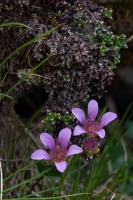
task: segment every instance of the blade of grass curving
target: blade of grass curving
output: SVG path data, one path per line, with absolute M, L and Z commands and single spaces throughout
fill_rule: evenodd
M 90 189 L 89 190 L 89 185 L 92 183 L 90 182 L 94 180 L 92 179 L 98 179 L 96 177 L 92 178 L 93 176 L 92 177 L 93 173 L 93 171 L 94 165 L 93 167 L 94 163 L 94 160 L 90 160 L 89 169 L 89 174 L 88 171 L 85 171 L 84 174 L 86 176 L 82 176 L 83 181 L 83 185 L 81 191 L 79 192 L 88 192 L 88 196 L 86 197 L 88 200 L 91 199 L 91 195 L 92 193 Z M 82 197 L 79 197 L 75 200 L 82 200 Z
M 91 178 L 98 177 L 96 178 L 101 177 L 102 177 L 102 174 L 105 170 L 106 172 L 106 164 L 109 159 L 109 157 L 107 158 L 108 153 L 111 148 L 113 145 L 113 141 L 117 134 L 115 133 L 119 130 L 118 129 L 120 126 L 121 125 L 123 126 L 126 122 L 127 124 L 127 119 L 125 118 L 128 118 L 128 115 L 131 109 L 132 105 L 130 104 L 126 110 L 125 113 L 122 118 L 119 122 L 119 123 L 116 124 L 116 126 L 112 132 L 113 134 L 112 133 L 111 137 L 108 142 L 104 148 L 104 149 L 101 155 L 100 156 L 99 162 L 98 163 L 94 169 L 93 174 L 95 175 Z M 91 182 L 91 187 L 93 191 L 93 188 L 95 188 L 98 182 L 97 183 L 96 179 L 92 179 L 95 180 Z M 116 141 L 119 142 L 119 140 Z
M 26 145 L 24 153 L 23 164 L 24 167 L 26 163 L 26 160 L 28 153 L 29 139 L 29 134 L 27 134 Z M 27 191 L 25 190 L 23 191 L 23 184 L 22 187 L 21 186 L 19 192 L 20 190 L 19 194 L 21 198 L 22 195 L 22 192 Z M 22 173 L 22 179 L 21 180 L 22 182 L 26 180 L 24 178 L 25 170 L 23 170 Z M 29 132 L 29 131 L 28 130 L 28 132 Z M 24 186 L 25 186 L 25 185 L 24 184 Z M 24 193 L 24 195 L 25 195 L 25 194 Z
M 44 191 L 45 190 L 44 187 L 44 182 L 45 184 L 44 180 L 45 178 L 43 176 L 42 181 L 42 188 L 41 186 L 42 189 L 40 190 Z M 43 192 L 42 195 L 43 199 L 45 197 Z M 51 188 L 53 188 L 53 185 L 51 183 Z M 52 190 L 52 193 L 54 193 L 54 190 Z M 52 179 L 52 178 L 51 177 L 51 179 Z
M 74 197 L 75 195 L 75 197 L 81 195 L 86 195 L 89 193 L 76 193 L 78 194 L 73 194 L 60 196 L 56 197 L 52 198 L 54 197 L 40 198 L 11 198 L 10 200 L 52 200 L 57 199 L 61 200 L 63 198 L 64 199 L 65 198 L 66 199 L 70 197 Z M 5 199 L 7 198 L 3 199 L 4 200 L 8 200 L 10 199 Z
M 78 158 L 76 154 L 72 159 L 68 166 L 66 170 L 62 176 L 61 179 L 58 184 L 60 183 L 61 187 L 59 192 L 59 196 L 61 192 L 64 185 L 64 183 L 69 173 L 73 171 L 72 170 L 73 166 L 77 159 Z
M 25 126 L 26 128 L 30 127 L 30 125 L 35 118 L 42 110 L 43 108 L 44 110 L 45 105 L 42 106 L 42 107 L 38 109 L 26 123 Z M 42 191 L 46 191 L 44 190 L 44 186 L 43 182 L 44 178 L 42 178 Z M 21 186 L 20 198 L 22 195 L 22 188 Z M 26 161 L 26 156 L 27 154 L 25 151 L 25 159 Z M 24 178 L 24 170 L 23 172 L 23 180 Z M 51 187 L 52 188 L 54 187 L 52 186 L 56 184 L 53 184 L 52 184 Z M 53 198 L 54 196 L 54 191 L 52 192 L 53 194 Z M 52 178 L 49 179 L 52 181 Z M 24 196 L 24 193 L 23 194 Z
M 27 122 L 25 125 L 25 127 L 29 129 L 30 125 L 35 118 L 42 110 L 45 106 L 44 105 L 33 114 L 35 115 L 32 115 L 32 116 Z M 24 156 L 23 166 L 25 166 L 27 155 L 28 153 L 29 139 L 30 134 L 27 134 L 26 146 Z M 27 191 L 23 189 L 23 184 L 22 187 L 20 189 L 20 198 L 22 195 L 26 195 L 22 192 L 24 191 L 22 190 Z M 22 174 L 22 179 L 24 182 L 24 175 L 25 171 L 23 169 Z M 44 187 L 43 185 L 42 183 L 42 187 Z M 43 188 L 41 189 L 44 190 Z
M 80 168 L 81 164 L 81 159 L 79 159 L 78 166 L 78 171 L 76 175 L 75 184 L 72 192 L 74 193 L 78 192 L 80 182 L 81 174 Z
M 9 191 L 22 186 L 23 185 L 25 185 L 30 182 L 34 180 L 35 180 L 43 175 L 49 171 L 50 169 L 46 170 L 44 172 L 40 173 L 37 175 L 29 179 L 30 180 L 22 181 L 22 182 L 15 185 L 11 187 L 4 190 L 3 189 L 3 193 L 5 193 Z
M 89 172 L 90 173 L 86 174 L 84 183 L 84 187 L 83 191 L 85 192 L 89 192 L 89 198 L 92 192 L 90 188 L 90 186 L 93 181 L 93 179 L 95 179 L 96 178 L 93 173 L 95 172 L 93 172 L 94 164 L 94 160 L 90 160 L 90 166 L 89 164 L 90 167 Z
M 125 129 L 126 127 L 126 125 L 132 116 L 132 112 L 131 114 L 129 114 L 124 123 L 122 127 L 123 127 L 121 133 L 121 138 L 117 137 L 119 138 L 116 138 L 118 142 L 117 143 L 115 146 L 117 147 L 121 142 L 121 146 L 122 146 L 124 151 L 124 155 L 123 155 L 125 159 L 124 158 L 125 162 L 123 160 L 123 165 L 125 166 L 124 170 L 123 170 L 118 173 L 120 177 L 124 177 L 122 178 L 126 180 L 129 173 L 129 167 L 126 167 L 127 163 L 128 163 L 128 159 L 127 154 L 128 154 L 125 143 L 123 137 L 126 133 Z M 127 181 L 122 181 L 121 184 L 120 190 L 121 194 L 124 194 L 125 191 L 123 190 L 125 190 Z M 118 182 L 117 186 L 119 183 L 119 181 L 115 180 L 115 182 Z M 129 109 L 129 111 L 131 107 L 130 106 L 132 106 L 132 103 L 129 107 Z M 114 152 L 115 154 L 115 150 L 114 148 Z M 122 124 L 121 121 L 120 123 Z M 130 161 L 129 162 L 130 164 Z
M 7 98 L 12 99 L 12 97 L 8 95 L 1 93 L 0 92 L 0 97 L 2 96 L 9 97 Z
M 95 188 L 99 185 L 97 184 L 102 184 L 103 181 L 104 183 L 104 179 L 109 178 L 109 174 L 108 177 L 105 177 L 105 170 L 106 172 L 108 167 L 107 164 L 110 159 L 109 152 L 108 154 L 109 150 L 108 145 L 105 150 L 105 152 L 104 150 L 102 155 L 101 153 L 98 163 L 97 162 L 95 166 L 94 165 L 94 170 L 92 170 L 91 175 L 92 173 L 91 177 L 91 181 L 89 181 L 88 186 L 87 186 L 90 192 L 94 190 L 94 188 Z M 111 174 L 110 176 L 112 176 Z
M 68 195 L 73 193 L 72 190 L 74 186 L 75 182 L 75 180 L 73 180 L 71 184 L 71 186 L 69 190 Z M 72 197 L 72 199 L 73 199 L 73 198 Z
M 51 189 L 53 186 L 53 189 L 56 185 L 57 184 L 54 177 L 49 178 L 51 179 Z M 52 193 L 53 197 L 57 195 L 55 195 L 55 191 L 54 189 Z M 44 187 L 44 184 L 43 185 Z M 60 190 L 60 187 L 59 188 Z M 57 192 L 57 191 L 56 190 L 56 192 Z
M 117 186 L 117 191 L 119 187 L 121 192 L 121 185 L 129 179 L 131 178 L 131 176 L 129 177 L 124 177 L 122 176 L 126 173 L 124 172 L 130 168 L 128 167 L 132 167 L 133 161 L 133 160 L 129 160 L 122 166 L 121 167 L 118 171 L 116 171 L 114 175 L 113 182 L 111 182 L 109 187 L 112 192 L 114 192 L 114 191 L 116 188 Z M 107 200 L 109 197 L 110 196 L 107 196 Z
M 9 89 L 5 95 L 4 94 L 2 98 L 1 96 L 1 99 L 0 100 L 1 100 L 7 95 L 17 86 L 24 80 L 25 80 L 28 75 L 29 75 L 37 69 L 46 62 L 54 55 L 52 54 L 50 55 L 46 58 L 43 60 L 37 65 L 33 68 L 27 72 L 27 74 L 22 77 L 19 81 L 16 81 L 18 82 L 14 84 L 11 88 L 12 89 Z
M 121 125 L 125 125 L 131 116 L 132 115 L 128 115 L 131 108 L 131 106 L 130 104 L 128 108 L 125 113 L 125 114 L 120 122 L 116 124 L 116 127 L 114 129 L 114 134 L 112 134 L 109 141 L 104 148 L 103 152 L 102 153 L 99 158 L 99 161 L 97 158 L 96 162 L 93 163 L 97 165 L 95 165 L 93 170 L 92 170 L 91 174 L 93 174 L 91 178 L 90 176 L 88 181 L 89 183 L 89 185 L 85 188 L 89 187 L 86 191 L 90 191 L 90 192 L 94 190 L 98 185 L 98 184 L 102 184 L 102 181 L 104 185 L 105 170 L 106 172 L 107 170 L 107 164 L 106 164 L 110 158 L 110 154 L 113 143 L 112 143 L 114 139 L 119 143 L 120 141 L 120 137 L 118 141 L 117 137 L 118 137 L 116 133 L 117 133 L 118 129 L 120 126 Z M 118 173 L 118 179 L 121 174 L 124 174 L 125 171 Z M 86 182 L 84 185 L 86 186 Z M 81 191 L 83 192 L 86 190 Z M 122 135 L 121 139 L 123 137 Z M 109 175 L 112 176 L 112 175 L 113 174 Z M 108 197 L 107 199 L 109 199 Z M 108 177 L 109 179 L 109 176 Z M 87 182 L 87 179 L 86 180 Z M 114 181 L 115 183 L 115 180 Z M 91 186 L 91 189 L 90 187 Z
M 15 126 L 14 126 L 11 131 L 10 138 L 8 146 L 7 158 L 5 162 L 5 165 L 3 174 L 4 178 L 8 175 L 6 174 L 8 170 L 7 169 L 7 168 L 9 164 L 9 159 L 11 158 L 12 150 L 13 138 L 15 134 L 16 128 Z
M 33 164 L 34 166 L 36 162 L 39 162 L 37 161 L 36 161 L 34 162 L 33 162 L 30 164 L 16 171 L 9 176 L 4 179 L 3 182 L 9 181 L 13 176 L 19 173 L 25 169 L 31 167 Z
M 2 161 L 0 157 L 0 199 L 2 200 L 3 188 L 3 173 L 1 161 Z
M 79 187 L 81 176 L 81 172 L 80 168 L 81 164 L 81 159 L 79 159 L 78 166 L 78 173 L 77 171 L 75 182 L 74 180 L 75 183 L 73 188 L 72 193 L 78 193 L 79 189 Z M 80 199 L 80 196 L 77 198 Z
M 15 54 L 23 49 L 31 44 L 44 37 L 48 35 L 59 28 L 60 25 L 57 26 L 51 29 L 45 33 L 44 33 L 33 39 L 22 45 L 15 50 L 8 56 L 0 63 L 0 83 L 1 81 L 1 71 L 2 65 L 6 63 L 8 60 L 12 58 L 12 56 L 16 55 Z
M 105 147 L 104 148 L 101 154 L 100 155 L 98 163 L 94 169 L 93 174 L 95 174 L 95 177 L 100 177 L 98 175 L 99 173 L 97 172 L 101 171 L 100 168 L 100 166 L 102 170 L 104 166 L 104 170 L 106 165 L 104 164 L 108 162 L 107 161 L 108 157 L 107 159 L 108 152 L 112 145 L 112 143 L 116 135 L 117 128 L 119 127 L 119 123 L 117 123 L 115 128 L 114 129 L 113 131 L 112 129 L 112 134 L 110 138 L 107 140 L 109 140 Z M 94 179 L 94 177 L 91 178 Z
M 120 177 L 118 181 L 118 185 L 120 185 L 120 194 L 123 195 L 125 191 L 124 189 L 125 189 L 127 181 L 133 177 L 132 172 L 133 163 L 133 159 L 128 161 L 127 160 L 127 164 L 126 162 L 125 164 L 119 173 L 120 174 L 119 177 Z M 131 170 L 129 175 L 129 168 Z
M 44 193 L 55 190 L 60 189 L 60 187 L 56 187 L 52 188 L 40 191 L 41 192 L 37 192 L 38 195 L 42 194 L 43 193 Z M 21 199 L 32 197 L 34 194 L 28 194 L 30 195 L 23 196 Z
M 27 28 L 31 28 L 31 27 L 25 24 L 18 22 L 10 22 L 6 23 L 0 24 L 0 27 L 4 27 L 15 26 L 21 26 Z

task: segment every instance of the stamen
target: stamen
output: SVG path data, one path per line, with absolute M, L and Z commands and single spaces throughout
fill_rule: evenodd
M 67 153 L 66 149 L 65 149 L 62 147 L 58 145 L 57 145 L 55 149 L 53 149 L 50 153 L 51 156 L 53 161 L 55 162 L 59 162 L 65 160 L 66 156 L 66 151 Z

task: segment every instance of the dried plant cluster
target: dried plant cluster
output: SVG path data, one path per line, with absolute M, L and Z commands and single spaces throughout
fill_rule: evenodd
M 63 0 L 59 1 L 55 0 L 49 1 L 43 1 L 37 0 L 33 1 L 25 0 L 18 1 L 16 0 L 12 1 L 4 0 L 1 4 L 1 10 L 0 23 L 15 22 L 20 22 L 30 26 L 32 28 L 16 27 L 0 27 L 1 36 L 0 40 L 1 46 L 1 61 L 6 58 L 9 54 L 21 45 L 30 40 L 58 25 L 60 25 L 59 29 L 55 31 L 47 37 L 40 39 L 31 45 L 20 51 L 2 66 L 2 75 L 3 81 L 1 85 L 1 92 L 6 93 L 9 88 L 25 74 L 51 53 L 55 55 L 51 59 L 32 74 L 27 77 L 12 93 L 21 92 L 25 89 L 29 89 L 31 85 L 43 86 L 49 95 L 49 97 L 46 103 L 47 108 L 54 112 L 64 112 L 71 109 L 74 104 L 80 99 L 84 100 L 90 96 L 94 96 L 100 98 L 106 90 L 106 88 L 112 81 L 114 73 L 111 67 L 111 64 L 114 60 L 116 53 L 113 48 L 110 48 L 111 42 L 105 43 L 102 34 L 108 36 L 108 33 L 112 34 L 110 26 L 108 25 L 111 17 L 111 10 L 107 10 L 89 0 L 77 0 L 73 1 L 69 0 L 65 1 Z

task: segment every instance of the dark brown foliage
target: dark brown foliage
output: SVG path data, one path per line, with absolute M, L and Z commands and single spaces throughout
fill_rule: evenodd
M 10 87 L 25 73 L 45 58 L 51 53 L 55 55 L 46 63 L 37 70 L 34 74 L 41 75 L 40 77 L 31 75 L 17 87 L 12 93 L 21 92 L 25 89 L 29 89 L 32 85 L 43 86 L 49 95 L 48 101 L 46 103 L 47 109 L 51 109 L 53 111 L 58 112 L 70 110 L 74 104 L 80 99 L 84 100 L 91 95 L 100 98 L 106 90 L 106 86 L 110 84 L 114 74 L 110 66 L 110 64 L 114 57 L 114 52 L 108 51 L 103 57 L 99 52 L 100 42 L 96 40 L 98 32 L 97 25 L 98 22 L 107 22 L 103 13 L 104 8 L 95 4 L 89 0 L 63 1 L 51 0 L 53 1 L 41 1 L 37 0 L 33 1 L 23 0 L 13 0 L 15 1 L 3 0 L 1 6 L 1 12 L 0 21 L 1 23 L 12 22 L 20 22 L 28 25 L 32 28 L 29 29 L 21 27 L 4 27 L 0 28 L 1 34 L 0 42 L 1 44 L 1 55 L 0 62 L 13 51 L 21 45 L 43 33 L 59 24 L 61 27 L 46 38 L 43 38 L 19 52 L 2 66 L 2 70 L 3 86 L 1 83 L 1 89 L 2 93 L 7 92 Z M 104 29 L 105 33 L 110 31 L 110 27 L 105 25 Z

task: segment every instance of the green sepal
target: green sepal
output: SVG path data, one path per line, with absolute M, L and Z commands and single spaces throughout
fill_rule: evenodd
M 88 158 L 89 156 L 90 160 L 92 158 L 94 158 L 92 157 L 100 151 L 100 149 L 98 148 L 95 149 L 91 151 L 89 151 L 85 150 L 85 152 Z

